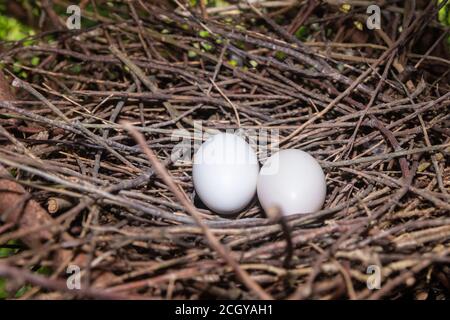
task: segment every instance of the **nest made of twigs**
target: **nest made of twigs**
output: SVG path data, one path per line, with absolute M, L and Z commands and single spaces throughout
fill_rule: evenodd
M 0 58 L 6 69 L 1 77 L 0 156 L 1 173 L 0 188 L 0 246 L 20 238 L 16 253 L 0 260 L 0 276 L 9 279 L 11 297 L 24 282 L 32 285 L 22 298 L 221 298 L 238 299 L 261 298 L 446 298 L 449 291 L 450 234 L 449 101 L 449 61 L 442 48 L 444 27 L 436 22 L 437 9 L 433 2 L 414 11 L 414 19 L 406 20 L 407 6 L 398 1 L 382 10 L 387 22 L 381 30 L 359 30 L 353 22 L 361 20 L 361 7 L 346 13 L 328 2 L 274 2 L 274 6 L 235 6 L 225 9 L 202 7 L 190 8 L 163 2 L 117 2 L 106 14 L 89 16 L 100 24 L 77 31 L 64 30 L 35 36 L 32 44 L 17 43 L 5 44 Z M 323 211 L 289 217 L 286 221 L 267 219 L 256 201 L 236 218 L 228 219 L 210 212 L 195 199 L 189 162 L 174 164 L 170 156 L 178 141 L 172 137 L 174 130 L 193 134 L 196 121 L 201 121 L 204 129 L 275 129 L 280 133 L 280 148 L 298 148 L 309 152 L 322 162 L 326 175 L 328 193 Z M 66 287 L 67 266 L 80 266 L 82 287 L 75 293 Z M 367 286 L 378 266 L 380 273 L 380 287 L 377 291 Z M 26 78 L 13 74 L 13 65 L 26 72 Z M 43 266 L 49 267 L 49 276 L 33 272 Z M 307 36 L 294 33 L 302 26 L 308 29 Z M 36 55 L 40 62 L 36 67 L 29 60 Z

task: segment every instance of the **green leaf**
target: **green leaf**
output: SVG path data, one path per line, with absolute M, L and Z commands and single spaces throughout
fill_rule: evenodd
M 450 25 L 450 5 L 447 1 L 447 4 L 440 9 L 438 13 L 438 19 L 441 24 L 446 25 Z M 445 0 L 438 0 L 438 5 L 441 5 L 444 1 Z
M 210 33 L 209 32 L 205 30 L 201 30 L 200 32 L 199 30 L 199 36 L 203 38 L 206 38 L 210 36 Z
M 250 62 L 249 62 L 252 67 L 255 68 L 259 65 L 258 64 L 255 60 L 250 60 Z
M 195 58 L 197 55 L 198 54 L 194 51 L 190 50 L 188 52 L 188 57 L 191 58 Z
M 226 1 L 222 0 L 215 0 L 214 3 L 214 7 L 226 7 L 230 5 L 230 3 Z
M 13 72 L 17 74 L 23 69 L 21 67 L 18 63 L 14 63 L 13 66 Z
M 40 61 L 40 58 L 36 56 L 32 58 L 31 63 L 34 67 L 35 66 L 39 65 Z
M 81 73 L 82 69 L 80 65 L 78 64 L 74 64 L 76 65 L 71 66 L 69 70 L 70 70 L 70 72 L 74 74 L 78 74 Z
M 8 296 L 8 294 L 6 290 L 6 279 L 4 278 L 0 278 L 0 299 L 6 299 Z
M 447 2 L 446 5 L 441 8 L 438 13 L 438 20 L 442 25 L 446 26 L 450 26 L 450 2 Z M 450 36 L 448 36 L 447 39 L 447 46 L 450 47 Z M 437 4 L 440 5 L 445 1 L 443 0 L 438 0 Z
M 31 286 L 29 285 L 25 285 L 22 287 L 16 292 L 15 297 L 15 298 L 19 298 L 24 295 L 27 291 L 31 289 Z
M 307 37 L 309 34 L 309 30 L 306 26 L 302 26 L 295 32 L 295 36 L 297 39 L 305 41 Z
M 275 58 L 279 60 L 284 60 L 287 56 L 287 54 L 283 52 L 279 51 L 278 50 L 275 54 Z
M 17 20 L 0 14 L 0 41 L 19 41 L 24 39 L 35 34 L 32 29 L 22 24 Z
M 17 248 L 10 248 L 0 247 L 0 259 L 8 257 L 17 253 L 20 250 Z M 0 277 L 0 299 L 5 299 L 9 297 L 9 295 L 6 289 L 7 285 L 7 279 L 3 278 Z M 17 240 L 10 240 L 5 244 L 10 245 L 17 245 L 21 243 Z
M 238 65 L 238 61 L 234 60 L 229 60 L 228 62 L 231 66 L 236 67 Z
M 36 272 L 41 275 L 48 276 L 50 276 L 52 273 L 52 269 L 50 267 L 46 266 L 41 266 Z
M 201 45 L 204 49 L 205 50 L 207 51 L 211 51 L 213 48 L 214 47 L 210 44 L 206 42 L 202 42 Z
M 12 248 L 0 247 L 0 258 L 4 258 L 13 255 L 19 251 L 19 249 L 17 248 Z M 10 240 L 5 244 L 10 245 L 18 245 L 20 242 L 16 240 Z

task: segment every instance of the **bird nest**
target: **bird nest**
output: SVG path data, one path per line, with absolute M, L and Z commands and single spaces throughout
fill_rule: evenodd
M 282 299 L 389 298 L 443 299 L 448 297 L 450 263 L 449 70 L 447 39 L 448 28 L 439 22 L 435 1 L 419 3 L 415 9 L 398 1 L 381 8 L 381 29 L 368 30 L 366 8 L 360 4 L 341 6 L 331 1 L 294 1 L 228 2 L 220 6 L 188 5 L 181 2 L 118 1 L 112 6 L 100 0 L 92 11 L 82 6 L 82 30 L 67 30 L 51 5 L 43 8 L 54 30 L 41 32 L 23 41 L 2 44 L 1 59 L 4 75 L 0 75 L 0 251 L 0 278 L 4 284 L 6 297 L 45 299 L 96 298 L 191 299 L 214 298 L 237 299 L 268 298 Z M 255 198 L 248 208 L 234 217 L 223 217 L 208 210 L 194 194 L 191 157 L 196 147 L 212 130 L 238 130 L 259 142 L 263 136 L 267 142 L 258 152 L 259 157 L 278 149 L 297 148 L 308 152 L 320 161 L 326 175 L 327 195 L 322 211 L 281 217 L 267 217 Z

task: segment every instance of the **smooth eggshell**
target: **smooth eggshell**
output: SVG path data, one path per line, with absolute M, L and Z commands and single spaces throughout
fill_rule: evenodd
M 283 215 L 288 215 L 300 213 L 309 213 L 317 211 L 321 209 L 324 203 L 326 195 L 326 185 L 325 176 L 321 167 L 317 160 L 307 153 L 303 151 L 295 149 L 282 150 L 268 158 L 261 169 L 257 183 L 257 192 L 259 200 L 263 208 L 266 212 L 273 207 L 278 207 Z
M 247 206 L 254 196 L 256 192 L 256 185 L 258 176 L 259 166 L 256 154 L 249 144 L 242 138 L 236 135 L 228 133 L 220 133 L 213 136 L 203 143 L 194 156 L 193 173 L 193 182 L 197 194 L 205 205 L 214 212 L 222 214 L 231 214 L 239 212 Z

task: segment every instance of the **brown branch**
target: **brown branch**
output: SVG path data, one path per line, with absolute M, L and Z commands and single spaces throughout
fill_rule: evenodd
M 193 218 L 202 230 L 210 245 L 233 269 L 242 282 L 261 299 L 268 300 L 274 299 L 270 295 L 261 288 L 250 276 L 246 271 L 241 268 L 236 260 L 232 257 L 228 248 L 221 243 L 202 220 L 201 214 L 186 197 L 184 193 L 179 188 L 167 170 L 157 157 L 153 151 L 148 147 L 144 136 L 140 133 L 130 124 L 125 124 L 125 127 L 137 142 L 149 160 L 155 171 Z

